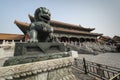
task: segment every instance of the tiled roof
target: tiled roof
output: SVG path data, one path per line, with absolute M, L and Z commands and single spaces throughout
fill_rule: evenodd
M 24 35 L 20 34 L 12 34 L 0 33 L 0 40 L 20 40 L 24 38 Z
M 103 34 L 93 33 L 87 32 L 74 30 L 67 29 L 59 28 L 54 27 L 55 32 L 60 32 L 69 33 L 76 34 L 80 35 L 80 34 L 84 35 L 88 35 L 99 36 Z
M 63 22 L 52 20 L 50 22 L 51 25 L 57 24 L 55 25 L 61 25 L 67 28 L 75 28 L 88 31 L 92 31 L 96 29 L 94 28 L 85 28 L 79 25 L 76 25 Z M 28 15 L 31 22 L 34 22 L 35 21 L 34 17 L 29 14 L 30 15 Z
M 53 26 L 55 32 L 61 32 L 68 33 L 77 34 L 88 35 L 99 36 L 103 34 L 93 33 L 83 31 L 71 30 L 70 29 L 58 28 Z M 15 21 L 15 24 L 21 29 L 24 34 L 26 34 L 26 33 L 29 28 L 30 23 L 29 25 L 29 23 L 19 22 L 20 21 Z
M 51 25 L 54 24 L 64 26 L 66 28 L 71 28 L 75 29 L 73 28 L 78 29 L 88 31 L 92 31 L 96 28 L 85 28 L 79 25 L 78 27 L 78 25 L 70 24 L 58 21 L 52 20 L 50 21 Z

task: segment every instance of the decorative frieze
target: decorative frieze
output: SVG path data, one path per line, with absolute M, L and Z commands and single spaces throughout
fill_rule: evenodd
M 0 80 L 5 80 L 5 79 L 8 79 L 8 80 L 15 80 L 15 79 L 20 79 L 20 80 L 27 80 L 27 78 L 33 78 L 34 77 L 34 80 L 60 80 L 60 79 L 63 80 L 62 78 L 66 78 L 67 80 L 76 80 L 74 79 L 74 75 L 72 79 L 70 77 L 72 77 L 72 76 L 69 75 L 72 75 L 70 68 L 71 69 L 71 66 L 73 62 L 73 57 L 65 57 L 66 58 L 52 59 L 52 60 L 45 60 L 45 61 L 33 62 L 33 63 L 20 64 L 21 65 L 7 66 L 7 67 L 0 67 Z M 38 77 L 41 78 L 41 79 L 37 79 Z M 70 79 L 67 79 L 67 78 L 70 78 Z M 43 76 L 41 76 L 42 74 Z M 44 79 L 42 79 L 43 77 Z M 53 74 L 55 74 L 53 75 Z M 31 76 L 31 77 L 30 76 Z M 54 79 L 53 78 L 54 78 Z

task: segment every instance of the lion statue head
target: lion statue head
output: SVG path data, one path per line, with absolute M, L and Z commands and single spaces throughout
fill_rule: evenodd
M 42 21 L 48 23 L 49 22 L 51 18 L 51 14 L 49 10 L 50 9 L 48 9 L 44 7 L 41 7 L 37 8 L 34 14 L 34 16 L 36 21 Z

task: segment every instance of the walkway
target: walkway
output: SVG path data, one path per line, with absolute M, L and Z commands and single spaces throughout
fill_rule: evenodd
M 79 58 L 82 59 L 83 57 L 87 60 L 89 61 L 98 63 L 111 66 L 120 68 L 120 53 L 102 53 L 98 55 L 82 54 L 79 54 Z

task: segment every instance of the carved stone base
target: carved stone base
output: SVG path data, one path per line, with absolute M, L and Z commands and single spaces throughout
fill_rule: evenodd
M 10 58 L 5 61 L 3 66 L 9 66 L 21 64 L 29 63 L 34 62 L 47 60 L 61 58 L 68 57 L 71 55 L 65 52 L 61 52 L 61 53 L 52 54 L 48 54 L 40 55 L 41 54 L 37 55 L 29 55 L 15 56 Z
M 73 73 L 71 71 L 70 65 L 69 67 L 65 67 L 58 69 L 52 70 L 48 72 L 44 72 L 40 74 L 32 76 L 26 78 L 18 79 L 21 80 L 76 80 L 75 74 L 74 76 Z
M 5 67 L 1 67 L 0 70 L 1 74 L 0 72 L 0 80 L 77 80 L 74 74 L 72 73 L 71 68 L 72 65 L 74 60 L 73 59 L 72 57 L 66 57 L 64 58 L 54 59 L 42 61 L 30 63 L 17 65 L 9 66 Z
M 43 55 L 48 53 L 53 54 L 54 53 L 65 52 L 65 48 L 66 49 L 64 45 L 65 44 L 60 43 L 56 43 L 55 41 L 55 43 L 49 42 L 44 42 L 40 43 L 16 43 L 15 45 L 15 49 L 14 56 L 27 55 L 35 55 L 39 54 Z

